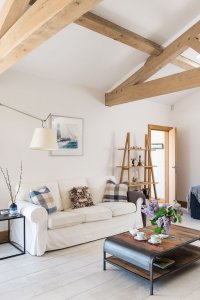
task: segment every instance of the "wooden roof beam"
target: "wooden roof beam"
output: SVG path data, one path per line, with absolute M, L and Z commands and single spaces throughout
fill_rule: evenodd
M 199 21 L 189 29 L 173 42 L 167 47 L 166 47 L 160 55 L 156 56 L 151 56 L 146 62 L 142 68 L 141 68 L 121 84 L 112 91 L 109 93 L 113 95 L 113 96 L 118 94 L 119 92 L 123 92 L 123 89 L 127 86 L 131 86 L 145 81 L 157 72 L 162 68 L 169 63 L 176 57 L 187 49 L 188 47 L 189 42 L 200 33 L 200 21 Z
M 22 16 L 24 12 L 28 9 L 30 0 L 4 0 L 4 3 L 2 8 L 0 12 L 0 38 L 4 35 L 17 20 Z
M 191 40 L 188 45 L 188 46 L 194 50 L 198 53 L 200 53 L 200 42 L 198 38 L 195 38 L 191 39 Z
M 110 106 L 127 103 L 128 102 L 139 100 L 162 95 L 172 93 L 183 90 L 199 87 L 200 85 L 200 68 L 186 71 L 176 74 L 158 79 L 135 85 L 127 86 L 116 94 L 114 95 L 110 93 L 106 94 L 106 106 Z
M 144 38 L 144 37 L 124 28 L 109 21 L 90 12 L 88 12 L 75 21 L 75 23 L 91 30 L 120 42 L 150 55 L 158 55 L 162 53 L 163 47 L 152 41 L 148 39 Z M 192 69 L 196 67 L 200 67 L 200 65 L 180 55 L 172 61 L 172 63 L 186 70 Z
M 75 23 L 79 25 L 101 34 L 108 37 L 134 48 L 151 55 L 159 55 L 162 51 L 162 47 L 159 45 L 135 33 L 115 24 L 109 21 L 90 12 L 88 12 L 75 21 Z
M 181 68 L 186 70 L 190 70 L 195 68 L 199 68 L 200 66 L 200 64 L 199 64 L 196 62 L 182 55 L 177 56 L 172 62 L 175 65 Z
M 101 1 L 99 0 L 37 0 L 17 21 L 7 32 L 1 39 L 0 44 L 0 74 L 13 65 L 24 56 L 70 23 L 73 22 L 83 14 L 90 10 L 95 5 Z

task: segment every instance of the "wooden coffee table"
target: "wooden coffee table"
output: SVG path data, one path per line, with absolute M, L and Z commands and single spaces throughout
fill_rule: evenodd
M 165 239 L 162 239 L 162 243 L 154 246 L 147 241 L 136 241 L 129 232 L 120 234 L 106 238 L 104 245 L 103 270 L 106 270 L 106 262 L 136 274 L 150 281 L 150 294 L 153 295 L 153 282 L 165 276 L 173 273 L 191 264 L 200 259 L 200 247 L 190 244 L 200 239 L 200 231 L 180 226 L 172 225 L 169 233 L 169 237 Z M 166 257 L 175 261 L 175 264 L 165 269 L 161 269 L 153 265 L 156 258 L 155 257 Z M 153 226 L 140 229 L 146 234 L 148 240 L 153 232 Z M 107 257 L 106 254 L 113 255 Z

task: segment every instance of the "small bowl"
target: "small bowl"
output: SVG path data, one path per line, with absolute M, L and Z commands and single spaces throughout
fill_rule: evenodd
M 140 230 L 137 229 L 130 229 L 129 231 L 132 236 L 136 236 L 138 231 Z

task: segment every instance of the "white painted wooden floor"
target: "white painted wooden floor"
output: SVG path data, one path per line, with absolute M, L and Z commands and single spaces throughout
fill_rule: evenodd
M 28 254 L 10 259 L 0 261 L 0 299 L 5 300 L 29 299 L 40 300 L 62 300 L 66 299 L 81 300 L 126 300 L 130 299 L 137 300 L 147 299 L 188 300 L 193 300 L 200 299 L 200 262 L 182 271 L 155 283 L 154 296 L 149 296 L 149 282 L 137 276 L 118 269 L 108 265 L 108 271 L 102 271 L 102 252 L 103 240 L 90 243 L 58 251 L 46 253 L 43 257 L 33 257 Z M 200 229 L 200 221 L 196 220 L 191 220 L 189 216 L 185 216 L 183 225 L 193 228 Z

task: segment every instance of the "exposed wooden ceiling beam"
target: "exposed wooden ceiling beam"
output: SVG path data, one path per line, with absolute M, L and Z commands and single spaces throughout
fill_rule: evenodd
M 183 56 L 184 55 L 180 55 L 178 56 L 171 62 L 175 65 L 181 68 L 186 70 L 190 70 L 195 68 L 199 68 L 200 66 L 200 64 L 199 64 L 196 62 L 190 59 Z
M 0 44 L 0 73 L 1 73 L 16 63 L 17 61 L 60 30 L 70 23 L 74 21 L 89 10 L 95 5 L 101 1 L 99 0 L 37 0 L 10 29 L 2 38 Z
M 115 24 L 109 21 L 90 12 L 88 12 L 75 21 L 75 23 L 96 32 L 120 42 L 146 53 L 152 55 L 157 55 L 161 53 L 163 48 L 159 45 L 135 33 Z
M 4 35 L 15 22 L 22 16 L 24 12 L 28 9 L 30 0 L 4 0 L 4 3 L 2 8 L 0 12 L 0 38 Z
M 30 0 L 30 3 L 28 4 L 32 5 L 38 0 Z
M 195 88 L 200 86 L 200 68 L 186 71 L 176 74 L 158 79 L 139 84 L 132 86 L 128 86 L 119 92 L 115 95 L 111 94 L 110 93 L 106 94 L 106 105 L 111 106 L 148 98 L 175 92 L 188 89 Z
M 200 42 L 198 38 L 195 38 L 191 39 L 188 45 L 190 47 L 197 52 L 200 53 Z
M 88 12 L 74 22 L 79 25 L 84 27 L 120 42 L 150 55 L 158 55 L 162 53 L 163 47 L 152 41 L 148 39 L 144 38 L 144 37 L 124 28 L 109 21 L 90 12 Z M 196 67 L 200 67 L 200 65 L 196 63 L 196 64 L 192 61 L 180 55 L 172 61 L 172 63 L 186 70 L 192 69 Z
M 189 41 L 195 37 L 200 33 L 200 21 L 199 21 L 189 29 L 173 42 L 167 47 L 164 50 L 160 55 L 156 56 L 151 56 L 146 62 L 142 68 L 137 71 L 131 76 L 121 84 L 113 90 L 110 94 L 116 95 L 119 91 L 123 90 L 124 87 L 137 84 L 145 81 L 170 62 L 176 57 L 188 48 Z

